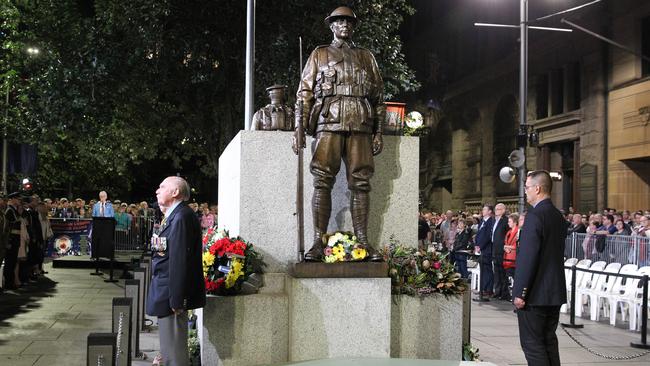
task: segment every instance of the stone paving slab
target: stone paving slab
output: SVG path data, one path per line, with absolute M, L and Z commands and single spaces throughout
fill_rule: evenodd
M 14 355 L 19 354 L 24 351 L 27 347 L 31 345 L 33 341 L 29 340 L 10 340 L 6 341 L 0 341 L 0 355 Z
M 30 356 L 12 355 L 10 356 L 0 355 L 0 365 L 23 366 L 31 366 L 35 364 L 39 358 L 39 356 L 31 355 Z M 48 366 L 52 366 L 56 364 L 51 364 Z
M 37 366 L 43 366 L 66 365 L 75 365 L 86 366 L 86 354 L 85 349 L 83 355 L 70 354 L 64 355 L 43 355 L 32 365 Z
M 15 366 L 61 366 L 85 366 L 87 335 L 92 332 L 105 332 L 111 330 L 111 298 L 124 296 L 123 283 L 104 283 L 104 277 L 89 276 L 89 270 L 54 268 L 47 264 L 49 280 L 44 279 L 19 291 L 8 291 L 0 295 L 0 365 Z M 472 303 L 472 344 L 480 350 L 481 359 L 496 365 L 527 365 L 519 344 L 517 321 L 510 303 L 494 301 L 489 303 Z M 629 355 L 640 351 L 628 346 L 630 341 L 640 341 L 639 333 L 627 331 L 625 322 L 612 328 L 606 320 L 599 322 L 592 322 L 586 319 L 578 319 L 586 328 L 568 330 L 587 345 L 607 354 Z M 630 361 L 616 361 L 606 360 L 593 355 L 582 349 L 559 328 L 558 335 L 562 364 L 570 366 L 603 365 L 650 366 L 650 355 Z M 133 366 L 149 366 L 158 351 L 158 337 L 155 329 L 151 332 L 145 332 L 140 334 L 140 348 L 148 355 L 148 360 L 134 360 Z M 568 321 L 564 314 L 560 321 Z
M 471 334 L 473 347 L 478 347 L 481 360 L 491 362 L 497 365 L 527 365 L 526 360 L 520 345 L 516 314 L 512 310 L 512 304 L 501 301 L 492 301 L 488 303 L 472 303 L 472 325 Z M 584 324 L 584 329 L 568 329 L 569 332 L 584 344 L 604 354 L 615 356 L 633 355 L 643 351 L 629 347 L 630 342 L 640 342 L 640 333 L 627 331 L 625 322 L 616 327 L 609 326 L 608 319 L 600 322 L 593 322 L 587 319 L 577 319 L 577 323 Z M 592 354 L 582 348 L 569 337 L 562 328 L 558 327 L 557 333 L 562 365 L 618 365 L 633 366 L 650 364 L 650 354 L 631 360 L 609 360 Z M 568 316 L 561 313 L 560 322 L 568 322 Z

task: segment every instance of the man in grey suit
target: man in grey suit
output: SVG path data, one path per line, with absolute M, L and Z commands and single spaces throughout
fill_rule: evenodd
M 516 308 L 519 326 L 520 342 L 529 365 L 560 365 L 560 361 L 557 337 L 555 333 L 558 325 L 560 306 L 566 302 L 566 288 L 564 272 L 564 246 L 568 224 L 561 213 L 551 202 L 552 181 L 549 173 L 545 171 L 533 171 L 528 174 L 525 190 L 528 203 L 533 207 L 528 212 L 520 236 L 520 245 L 517 257 L 517 266 L 513 290 L 514 304 Z

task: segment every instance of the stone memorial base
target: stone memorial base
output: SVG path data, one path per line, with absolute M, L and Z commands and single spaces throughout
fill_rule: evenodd
M 366 357 L 371 358 L 407 358 L 461 360 L 462 354 L 462 298 L 437 295 L 419 298 L 402 295 L 390 296 L 390 278 L 296 278 L 278 273 L 265 275 L 265 285 L 258 294 L 228 297 L 209 296 L 205 307 L 198 311 L 198 325 L 201 350 L 202 364 L 227 366 L 262 365 L 318 359 Z
M 389 278 L 297 278 L 290 281 L 290 297 L 291 301 L 290 316 L 289 361 L 300 361 L 316 359 L 361 357 L 390 358 L 390 295 L 391 287 Z
M 219 227 L 229 230 L 231 236 L 241 235 L 244 239 L 255 244 L 265 258 L 268 272 L 287 272 L 289 262 L 297 260 L 297 225 L 296 210 L 297 158 L 291 148 L 292 132 L 280 131 L 246 131 L 239 133 L 229 144 L 219 158 Z M 384 136 L 384 151 L 374 158 L 375 174 L 371 180 L 370 209 L 368 232 L 370 243 L 377 248 L 388 243 L 391 236 L 407 245 L 417 245 L 417 227 L 419 164 L 419 142 L 418 137 Z M 328 231 L 352 231 L 349 207 L 350 196 L 347 187 L 345 165 L 342 165 L 332 192 L 332 211 Z M 313 189 L 313 179 L 309 169 L 314 142 L 312 138 L 308 138 L 303 160 L 304 172 L 302 179 L 304 186 L 304 230 L 305 250 L 309 250 L 313 241 L 313 226 L 311 204 Z
M 260 365 L 325 358 L 348 357 L 369 357 L 390 358 L 390 278 L 293 278 L 283 274 L 267 274 L 261 294 L 226 297 L 209 296 L 205 307 L 197 312 L 202 364 L 211 365 Z
M 407 358 L 453 360 L 460 360 L 462 356 L 462 350 L 463 302 L 462 297 L 447 297 L 443 295 L 438 294 L 420 298 L 403 295 L 394 296 L 394 300 L 391 304 L 391 357 L 398 358 Z

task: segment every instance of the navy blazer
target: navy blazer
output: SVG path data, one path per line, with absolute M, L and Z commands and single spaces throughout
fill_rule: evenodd
M 526 305 L 541 306 L 555 306 L 565 304 L 567 299 L 564 269 L 564 249 L 568 223 L 564 218 L 560 211 L 556 209 L 549 198 L 540 202 L 526 214 L 525 221 L 520 233 L 520 244 L 517 256 L 517 266 L 513 288 L 513 297 L 518 297 L 526 300 Z
M 191 208 L 182 202 L 174 210 L 160 229 L 159 236 L 167 239 L 167 252 L 152 252 L 152 275 L 146 305 L 147 315 L 162 317 L 173 314 L 172 309 L 193 309 L 203 307 L 206 300 L 205 285 L 202 268 L 202 235 L 200 224 Z
M 481 220 L 475 239 L 476 246 L 479 246 L 481 251 L 481 255 L 487 257 L 492 257 L 492 231 L 494 223 L 494 217 L 491 217 L 487 220 Z
M 507 223 L 509 218 L 505 215 L 500 218 L 497 223 L 495 218 L 496 226 L 494 229 L 494 233 L 492 237 L 493 245 L 493 256 L 496 258 L 503 258 L 504 250 L 505 236 L 509 228 Z

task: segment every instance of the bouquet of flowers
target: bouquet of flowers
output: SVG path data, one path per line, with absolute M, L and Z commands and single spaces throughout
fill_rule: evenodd
M 336 233 L 326 234 L 323 237 L 323 243 L 325 244 L 323 262 L 330 263 L 352 261 L 363 261 L 367 256 L 367 252 L 364 246 L 358 242 L 356 236 L 349 232 L 334 232 Z
M 459 273 L 456 272 L 454 266 L 447 258 L 448 253 L 441 253 L 434 250 L 425 251 L 403 245 L 391 240 L 390 244 L 385 247 L 382 251 L 389 266 L 389 274 L 391 278 L 393 294 L 405 294 L 413 296 L 417 295 L 422 296 L 436 293 L 440 293 L 446 296 L 453 295 L 458 295 L 464 292 L 467 288 Z
M 210 228 L 205 233 L 203 239 L 203 251 L 202 260 L 206 291 L 209 294 L 224 295 L 234 295 L 240 292 L 242 284 L 254 273 L 262 273 L 265 265 L 260 254 L 254 248 L 253 244 L 247 242 L 240 237 L 230 238 L 227 231 Z

